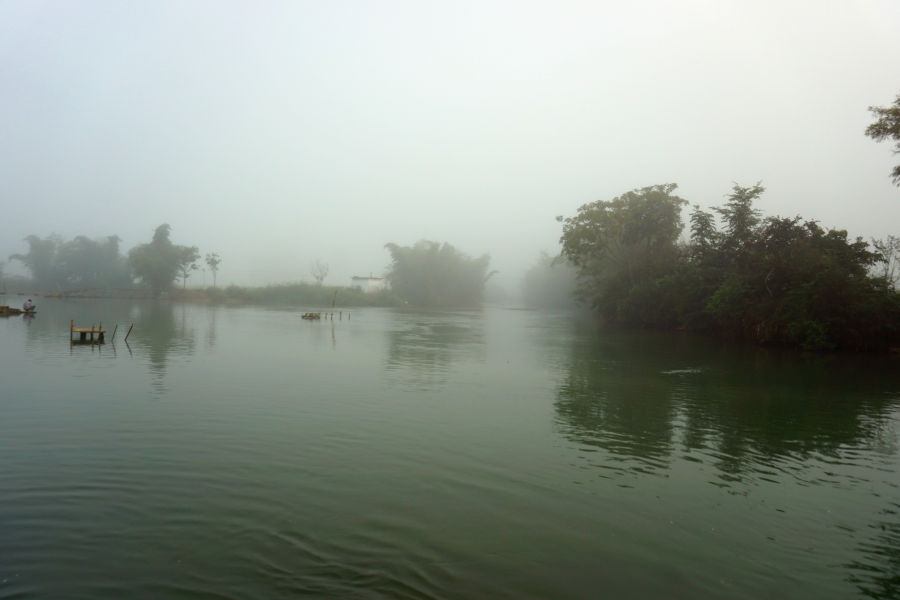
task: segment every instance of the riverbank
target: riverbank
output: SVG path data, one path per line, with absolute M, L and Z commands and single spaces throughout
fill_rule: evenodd
M 180 302 L 240 304 L 285 305 L 331 307 L 333 302 L 335 307 L 386 307 L 401 306 L 405 303 L 388 290 L 368 294 L 357 288 L 317 285 L 300 282 L 251 287 L 231 285 L 223 288 L 214 287 L 178 290 L 174 288 L 158 294 L 147 288 L 100 288 L 59 291 L 54 293 L 26 292 L 12 292 L 8 295 L 68 299 L 89 299 L 104 298 L 137 300 L 159 298 Z

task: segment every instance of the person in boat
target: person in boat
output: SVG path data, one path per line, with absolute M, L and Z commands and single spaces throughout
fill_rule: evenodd
M 23 311 L 24 310 L 27 312 L 34 311 L 36 307 L 33 303 L 31 299 L 29 299 L 24 303 L 23 307 Z

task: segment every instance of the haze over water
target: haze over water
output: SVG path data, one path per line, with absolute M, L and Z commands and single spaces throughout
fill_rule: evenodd
M 360 309 L 333 321 L 303 322 L 299 310 L 94 300 L 86 302 L 41 300 L 36 318 L 0 318 L 0 598 L 283 598 L 301 595 L 341 598 L 801 598 L 896 597 L 900 565 L 900 484 L 897 436 L 900 423 L 900 363 L 891 356 L 798 354 L 685 335 L 599 328 L 569 312 L 546 313 L 490 307 L 472 311 Z M 69 346 L 69 320 L 120 327 L 113 344 Z

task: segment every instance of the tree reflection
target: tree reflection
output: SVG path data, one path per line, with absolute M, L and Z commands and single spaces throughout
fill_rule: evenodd
M 856 584 L 863 595 L 879 599 L 895 599 L 900 597 L 900 522 L 897 517 L 900 512 L 900 504 L 891 503 L 891 508 L 883 511 L 884 519 L 870 525 L 874 536 L 857 546 L 862 558 L 845 566 L 851 571 L 848 580 Z
M 557 390 L 555 405 L 560 432 L 577 443 L 605 450 L 611 460 L 633 471 L 666 469 L 676 449 L 686 452 L 692 459 L 716 465 L 718 479 L 726 484 L 748 476 L 764 478 L 767 472 L 785 472 L 800 479 L 807 475 L 780 460 L 788 456 L 794 466 L 813 453 L 837 458 L 843 448 L 875 445 L 892 409 L 898 402 L 883 392 L 899 386 L 896 360 L 878 356 L 819 355 L 803 356 L 792 352 L 726 344 L 705 338 L 645 332 L 605 331 L 574 336 Z
M 388 351 L 385 366 L 388 375 L 402 385 L 420 389 L 425 389 L 444 384 L 454 364 L 469 360 L 483 360 L 485 348 L 483 314 L 474 311 L 453 314 L 441 313 L 421 313 L 412 318 L 406 313 L 388 328 Z
M 162 380 L 164 379 L 167 365 L 171 360 L 171 356 L 186 356 L 194 353 L 196 332 L 186 315 L 185 305 L 176 306 L 164 301 L 155 301 L 139 305 L 139 317 L 129 338 L 129 343 L 144 348 L 147 353 L 150 372 L 156 376 L 158 389 L 162 390 Z

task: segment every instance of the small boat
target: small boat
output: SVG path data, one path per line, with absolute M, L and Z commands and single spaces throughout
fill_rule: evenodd
M 302 320 L 303 319 L 310 320 L 316 320 L 321 319 L 321 313 L 319 312 L 314 313 L 310 312 L 308 312 L 301 315 Z

